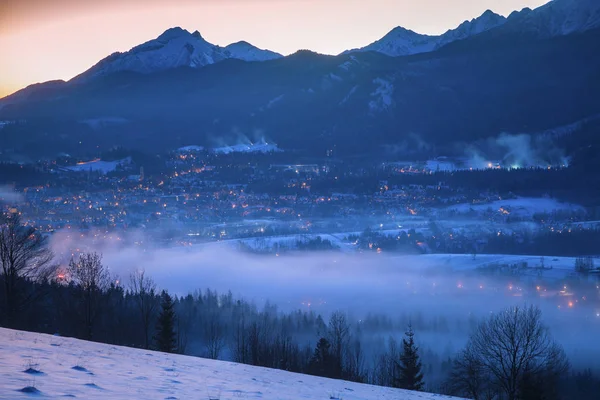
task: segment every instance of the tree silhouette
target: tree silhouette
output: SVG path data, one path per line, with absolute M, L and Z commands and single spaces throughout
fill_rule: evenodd
M 395 380 L 395 386 L 401 388 L 409 390 L 420 391 L 423 389 L 424 383 L 423 381 L 422 366 L 418 353 L 418 348 L 414 342 L 414 333 L 410 323 L 403 339 L 403 349 L 400 356 L 400 360 L 397 364 L 398 375 Z
M 541 322 L 541 312 L 536 306 L 529 307 L 513 307 L 493 315 L 487 320 L 480 324 L 469 340 L 466 347 L 454 363 L 453 376 L 464 376 L 464 380 L 455 380 L 452 394 L 469 396 L 475 398 L 505 398 L 509 400 L 516 400 L 520 398 L 529 398 L 533 392 L 537 397 L 548 398 L 556 392 L 558 379 L 570 367 L 562 348 L 551 337 L 547 329 Z
M 111 279 L 108 271 L 102 263 L 102 256 L 97 253 L 84 253 L 75 258 L 71 259 L 68 268 L 68 273 L 71 281 L 78 289 L 77 293 L 80 298 L 80 304 L 81 308 L 80 312 L 84 327 L 86 339 L 91 340 L 93 336 L 95 323 L 100 314 L 104 305 L 102 302 L 102 294 L 109 288 Z
M 139 313 L 142 323 L 142 327 L 144 335 L 144 345 L 147 350 L 150 345 L 150 330 L 151 324 L 155 316 L 155 310 L 158 303 L 156 300 L 156 285 L 152 278 L 147 276 L 144 270 L 133 272 L 130 276 L 130 287 L 131 293 L 134 297 L 137 303 Z
M 335 367 L 336 367 L 334 357 L 330 351 L 331 346 L 328 340 L 322 337 L 318 342 L 309 364 L 309 372 L 314 375 L 326 377 L 334 378 L 336 374 Z
M 175 330 L 175 322 L 176 316 L 172 297 L 164 290 L 162 294 L 161 311 L 158 317 L 156 339 L 157 349 L 162 352 L 173 353 L 177 351 L 177 344 Z
M 24 292 L 24 284 L 27 279 L 42 281 L 48 278 L 54 270 L 51 264 L 53 254 L 46 246 L 46 240 L 34 228 L 25 226 L 21 222 L 21 216 L 17 213 L 0 215 L 0 255 L 1 273 L 0 280 L 4 286 L 4 321 L 8 327 L 15 327 L 21 311 L 32 299 L 32 295 Z

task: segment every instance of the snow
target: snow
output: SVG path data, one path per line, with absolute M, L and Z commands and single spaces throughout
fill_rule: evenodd
M 285 235 L 265 236 L 250 238 L 232 239 L 219 242 L 221 243 L 230 245 L 235 248 L 238 248 L 240 243 L 241 243 L 256 251 L 264 251 L 273 250 L 277 246 L 281 248 L 286 248 L 292 250 L 297 250 L 297 242 L 306 243 L 311 240 L 315 240 L 319 237 L 324 241 L 329 241 L 332 245 L 337 247 L 342 251 L 355 250 L 348 243 L 344 242 L 344 235 L 323 233 L 324 234 L 290 235 Z
M 70 171 L 81 172 L 86 172 L 90 171 L 95 172 L 99 172 L 103 174 L 114 171 L 118 168 L 117 167 L 131 163 L 131 158 L 121 159 L 123 160 L 110 161 L 94 160 L 89 162 L 85 162 L 79 163 L 76 165 L 63 168 Z
M 358 89 L 358 85 L 356 85 L 352 87 L 352 88 L 349 92 L 342 100 L 339 104 L 340 105 L 341 105 L 345 104 L 356 91 Z
M 509 17 L 507 26 L 514 30 L 524 30 L 528 32 L 537 34 L 538 37 L 543 38 L 566 35 L 586 31 L 600 27 L 600 2 L 597 0 L 554 0 L 534 10 L 525 9 L 520 12 L 515 12 Z
M 436 43 L 436 48 L 438 48 L 458 40 L 462 40 L 472 36 L 474 36 L 502 25 L 506 22 L 506 18 L 500 15 L 496 14 L 489 10 L 488 10 L 478 18 L 468 21 L 463 22 L 460 26 L 453 30 L 449 30 L 438 39 Z
M 180 67 L 186 67 L 197 68 L 216 63 L 225 59 L 232 58 L 248 61 L 264 61 L 282 57 L 281 55 L 267 50 L 262 50 L 255 47 L 246 42 L 240 42 L 232 44 L 224 48 L 214 45 L 206 41 L 198 31 L 191 33 L 186 30 L 177 27 L 169 29 L 157 38 L 137 46 L 124 53 L 115 53 L 101 61 L 89 70 L 75 79 L 93 78 L 106 75 L 120 71 L 132 71 L 142 73 L 150 73 Z
M 391 82 L 381 78 L 377 78 L 372 81 L 377 85 L 375 91 L 370 95 L 375 98 L 369 102 L 369 109 L 372 111 L 382 111 L 386 110 L 391 107 L 392 103 L 393 103 L 392 96 L 394 90 L 394 86 Z
M 23 392 L 26 387 L 35 387 L 34 394 L 48 398 L 71 397 L 87 399 L 203 399 L 276 399 L 280 400 L 315 399 L 342 399 L 346 400 L 389 399 L 418 400 L 451 399 L 446 396 L 408 391 L 329 379 L 246 365 L 109 345 L 56 336 L 11 330 L 0 328 L 0 398 L 7 399 L 31 398 L 32 394 Z M 23 372 L 30 368 L 40 372 L 36 374 Z
M 272 108 L 274 105 L 282 100 L 284 100 L 283 99 L 285 95 L 283 94 L 280 95 L 274 98 L 269 101 L 266 107 L 268 109 Z
M 254 153 L 259 152 L 261 153 L 278 152 L 282 151 L 276 144 L 272 143 L 262 142 L 258 142 L 260 143 L 241 144 L 230 146 L 225 146 L 211 149 L 215 154 L 227 154 L 239 152 L 240 153 Z
M 395 57 L 430 52 L 455 41 L 461 40 L 495 29 L 502 30 L 502 32 L 513 32 L 533 34 L 540 38 L 546 38 L 567 35 L 595 29 L 600 27 L 600 0 L 553 0 L 533 10 L 526 8 L 519 12 L 515 11 L 507 18 L 488 10 L 479 17 L 472 20 L 463 22 L 460 26 L 439 36 L 433 36 L 423 35 L 401 27 L 395 28 L 382 38 L 363 48 L 350 50 L 344 53 L 374 51 Z
M 489 203 L 474 204 L 466 203 L 451 206 L 446 209 L 460 213 L 467 213 L 471 211 L 484 212 L 489 209 L 500 212 L 504 210 L 514 216 L 525 217 L 531 217 L 536 213 L 551 213 L 557 211 L 584 211 L 584 208 L 578 205 L 567 203 L 562 203 L 555 199 L 547 198 L 522 198 L 499 200 Z
M 351 55 L 348 60 L 338 66 L 338 68 L 343 69 L 341 70 L 349 71 L 353 64 L 358 64 L 359 62 L 356 58 L 355 56 Z
M 523 277 L 530 276 L 553 280 L 561 280 L 566 278 L 573 274 L 576 258 L 572 257 L 557 257 L 537 255 L 480 254 L 474 256 L 466 254 L 425 254 L 414 256 L 399 256 L 394 258 L 409 264 L 418 264 L 422 270 L 426 270 L 443 268 L 449 272 L 468 271 L 473 271 L 484 268 L 491 265 L 514 265 L 522 263 L 526 263 L 530 269 L 529 273 L 525 272 L 522 273 Z M 541 271 L 536 268 L 540 266 L 543 259 L 545 269 Z
M 87 125 L 93 129 L 99 129 L 109 125 L 122 124 L 127 122 L 126 118 L 116 117 L 100 117 L 102 118 L 97 118 L 82 120 L 81 122 Z
M 195 145 L 191 145 L 189 146 L 182 147 L 178 149 L 177 148 L 177 152 L 183 153 L 194 152 L 199 152 L 204 150 L 204 147 Z
M 265 61 L 277 59 L 282 57 L 282 55 L 271 51 L 267 50 L 260 49 L 254 46 L 249 43 L 244 41 L 236 42 L 225 47 L 225 50 L 229 53 L 229 57 L 243 60 L 248 61 Z
M 395 57 L 430 52 L 452 42 L 466 38 L 475 35 L 502 25 L 506 20 L 505 18 L 488 10 L 478 18 L 463 23 L 454 30 L 450 30 L 442 35 L 438 36 L 423 35 L 401 27 L 396 27 L 381 39 L 365 47 L 348 51 L 348 52 L 365 51 L 374 51 Z
M 330 73 L 329 76 L 330 79 L 340 82 L 343 81 L 343 78 L 333 73 Z

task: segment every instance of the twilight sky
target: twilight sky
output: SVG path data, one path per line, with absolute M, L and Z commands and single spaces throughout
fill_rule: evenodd
M 328 54 L 337 54 L 346 49 L 364 46 L 380 38 L 397 25 L 425 34 L 439 34 L 481 14 L 488 8 L 504 16 L 516 9 L 540 6 L 549 0 L 209 0 L 0 0 L 0 98 L 32 83 L 58 79 L 67 80 L 89 68 L 99 60 L 116 51 L 127 51 L 132 47 L 154 38 L 170 27 L 179 26 L 190 31 L 198 30 L 208 42 L 224 46 L 240 40 L 287 55 L 299 49 L 307 49 Z

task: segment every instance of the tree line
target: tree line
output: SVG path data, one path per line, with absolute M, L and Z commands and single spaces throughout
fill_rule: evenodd
M 479 399 L 533 400 L 570 398 L 575 391 L 580 399 L 592 399 L 600 385 L 592 370 L 569 374 L 570 366 L 564 351 L 543 324 L 540 310 L 534 307 L 513 307 L 494 314 L 476 324 L 465 348 L 446 361 L 447 378 L 439 384 L 428 383 L 427 371 L 422 362 L 423 353 L 419 347 L 417 333 L 410 322 L 400 344 L 391 337 L 386 349 L 370 361 L 362 325 L 350 320 L 347 314 L 339 311 L 332 313 L 327 320 L 313 312 L 279 312 L 276 306 L 267 302 L 262 309 L 229 293 L 220 295 L 211 290 L 199 291 L 180 297 L 159 290 L 154 280 L 143 271 L 135 271 L 124 281 L 112 275 L 97 252 L 77 254 L 64 269 L 57 266 L 43 236 L 21 223 L 19 213 L 4 215 L 0 228 L 1 295 L 0 322 L 4 327 L 56 334 L 107 343 L 193 355 L 327 377 L 414 390 L 425 390 Z

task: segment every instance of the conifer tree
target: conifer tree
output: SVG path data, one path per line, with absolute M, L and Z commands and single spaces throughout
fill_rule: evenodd
M 333 356 L 330 351 L 331 346 L 329 342 L 326 338 L 320 338 L 317 344 L 313 355 L 310 361 L 309 366 L 309 370 L 310 374 L 318 376 L 327 377 L 333 377 L 335 374 L 334 367 L 335 367 L 334 363 Z
M 175 322 L 176 316 L 175 314 L 173 300 L 169 294 L 164 290 L 162 293 L 161 311 L 158 318 L 156 338 L 157 349 L 162 352 L 173 353 L 177 351 L 175 328 Z
M 398 363 L 397 361 L 397 375 L 394 380 L 394 386 L 400 388 L 409 390 L 420 391 L 423 389 L 424 384 L 423 380 L 422 365 L 418 353 L 418 348 L 414 342 L 414 333 L 410 323 L 403 339 L 403 349 Z

